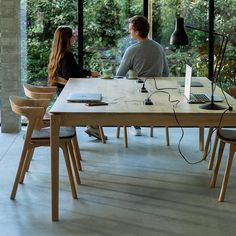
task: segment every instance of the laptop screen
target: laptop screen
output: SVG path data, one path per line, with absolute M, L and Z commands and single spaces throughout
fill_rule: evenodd
M 190 67 L 190 66 L 186 64 L 186 68 L 185 79 L 185 85 L 184 94 L 187 99 L 190 100 L 191 88 L 192 72 L 192 67 Z

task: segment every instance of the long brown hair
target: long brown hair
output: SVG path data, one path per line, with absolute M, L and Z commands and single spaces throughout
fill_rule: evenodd
M 51 85 L 56 85 L 57 83 L 57 71 L 60 60 L 64 55 L 67 50 L 70 50 L 71 46 L 71 44 L 70 40 L 73 34 L 72 29 L 71 27 L 67 26 L 59 26 L 56 30 L 54 34 L 54 36 L 52 44 L 51 53 L 49 58 L 48 69 L 48 84 Z

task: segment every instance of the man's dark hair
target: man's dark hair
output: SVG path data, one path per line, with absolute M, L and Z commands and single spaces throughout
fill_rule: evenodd
M 139 36 L 143 38 L 146 38 L 148 36 L 150 25 L 149 27 L 149 23 L 147 19 L 147 18 L 141 15 L 136 15 L 138 16 L 135 16 L 129 19 L 128 22 L 131 23 L 134 30 L 139 32 Z

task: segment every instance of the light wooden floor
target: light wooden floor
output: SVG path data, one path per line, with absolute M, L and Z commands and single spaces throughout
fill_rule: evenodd
M 129 136 L 129 149 L 124 148 L 122 138 L 116 139 L 116 128 L 105 128 L 105 133 L 109 139 L 107 144 L 103 144 L 89 137 L 83 132 L 84 128 L 79 128 L 78 131 L 82 157 L 83 157 L 81 177 L 82 185 L 77 187 L 79 200 L 72 199 L 63 159 L 61 156 L 60 171 L 60 221 L 56 223 L 51 223 L 50 198 L 50 170 L 49 149 L 41 148 L 36 151 L 30 170 L 26 177 L 24 185 L 20 186 L 15 201 L 9 199 L 11 189 L 22 144 L 22 134 L 0 134 L 0 223 L 1 235 L 17 236 L 22 235 L 86 235 L 91 236 L 99 235 L 103 236 L 138 235 L 146 236 L 153 235 L 191 235 L 211 236 L 234 235 L 236 230 L 236 165 L 233 166 L 225 202 L 221 204 L 217 202 L 222 176 L 222 169 L 219 176 L 216 189 L 210 189 L 209 184 L 211 172 L 207 170 L 207 161 L 194 165 L 187 164 L 178 153 L 178 143 L 180 136 L 180 129 L 170 129 L 170 147 L 165 146 L 165 128 L 155 128 L 153 139 L 149 135 L 149 129 L 143 129 L 144 136 L 140 137 Z M 198 129 L 185 129 L 185 135 L 181 147 L 188 159 L 193 162 L 201 159 L 201 153 L 198 149 Z

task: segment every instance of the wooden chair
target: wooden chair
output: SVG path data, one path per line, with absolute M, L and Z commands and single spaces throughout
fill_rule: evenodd
M 35 86 L 30 84 L 25 83 L 23 86 L 24 92 L 27 97 L 35 99 L 47 99 L 52 100 L 52 99 L 55 95 L 57 88 L 54 86 Z M 82 166 L 80 162 L 81 158 L 78 141 L 77 139 L 77 135 L 75 135 L 75 136 L 71 141 L 70 147 L 71 146 L 72 147 L 74 154 L 76 162 L 76 166 L 78 170 L 82 170 Z M 43 127 L 47 127 L 50 126 L 50 114 L 49 112 L 45 112 L 43 119 Z M 79 183 L 78 180 L 77 183 Z
M 127 130 L 127 126 L 122 127 L 124 128 L 124 144 L 125 148 L 128 148 L 128 143 Z M 167 126 L 166 129 L 166 145 L 169 146 L 169 130 Z M 117 138 L 120 138 L 120 126 L 118 126 L 117 129 Z M 150 136 L 153 137 L 153 131 L 154 127 L 150 127 Z
M 212 170 L 214 162 L 216 150 L 217 150 L 218 142 L 219 138 L 218 135 L 215 135 L 215 138 L 213 146 L 211 155 L 209 159 L 208 168 L 210 170 Z M 209 127 L 209 129 L 208 134 L 204 151 L 203 156 L 203 160 L 205 160 L 209 151 L 210 143 L 213 132 L 216 127 Z M 236 87 L 230 87 L 228 90 L 229 94 L 236 99 Z
M 35 86 L 30 84 L 24 83 L 23 86 L 24 92 L 27 97 L 35 99 L 46 99 L 53 100 L 51 99 L 55 96 L 56 90 L 57 88 L 54 86 Z M 45 126 L 49 126 L 50 124 L 50 113 L 46 112 L 45 113 L 43 119 L 43 124 L 44 122 Z
M 215 186 L 218 173 L 225 145 L 226 144 L 228 143 L 230 145 L 229 152 L 228 161 L 227 159 L 226 168 L 224 174 L 223 181 L 221 187 L 219 198 L 218 200 L 221 202 L 223 202 L 225 197 L 226 190 L 229 176 L 235 151 L 236 151 L 236 131 L 234 130 L 220 129 L 217 132 L 217 137 L 219 138 L 220 142 L 218 157 L 216 164 L 214 169 L 212 179 L 211 177 L 210 187 L 214 188 Z
M 24 91 L 26 94 L 26 96 L 28 92 L 30 96 L 30 92 L 38 93 L 42 94 L 40 93 L 48 93 L 49 95 L 49 97 L 47 98 L 51 99 L 51 95 L 49 94 L 55 94 L 57 89 L 56 86 L 36 86 L 31 84 L 25 83 L 24 82 L 23 86 L 25 90 Z M 39 95 L 38 95 L 39 97 L 41 96 Z M 43 96 L 45 96 L 44 94 Z
M 20 160 L 17 171 L 13 187 L 11 194 L 11 199 L 15 199 L 16 194 L 18 186 L 18 184 L 23 182 L 26 171 L 32 156 L 34 148 L 41 146 L 50 146 L 50 127 L 42 128 L 43 124 L 43 117 L 47 106 L 50 100 L 48 99 L 31 99 L 23 98 L 16 96 L 10 96 L 9 98 L 12 110 L 12 111 L 21 116 L 25 116 L 28 120 L 27 129 L 24 138 L 24 142 Z M 70 127 L 61 127 L 60 132 L 60 147 L 62 148 L 67 169 L 73 198 L 77 198 L 77 194 L 76 190 L 70 162 L 70 156 L 73 162 L 75 162 L 74 154 L 71 147 L 70 148 L 71 141 L 76 135 L 75 129 Z M 78 171 L 76 178 L 80 178 L 79 177 Z

